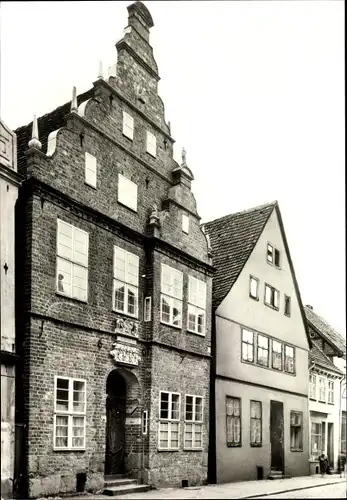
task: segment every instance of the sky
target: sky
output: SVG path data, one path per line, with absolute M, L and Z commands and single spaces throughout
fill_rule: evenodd
M 187 152 L 187 162 L 195 177 L 193 189 L 203 222 L 278 199 L 303 303 L 309 304 L 344 336 L 346 323 L 345 264 L 345 181 L 344 2 L 339 0 L 297 1 L 242 1 L 144 1 L 155 21 L 150 37 L 160 74 L 159 93 L 164 102 L 166 120 L 171 122 L 171 134 L 176 141 L 174 156 L 179 162 L 183 145 Z M 35 112 L 39 117 L 70 100 L 74 84 L 79 94 L 90 88 L 98 76 L 99 59 L 103 62 L 104 72 L 118 60 L 115 45 L 127 24 L 127 7 L 132 1 L 29 2 L 1 2 L 1 47 L 0 114 L 11 129 L 31 122 Z

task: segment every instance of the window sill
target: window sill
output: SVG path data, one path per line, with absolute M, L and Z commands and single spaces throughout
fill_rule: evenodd
M 130 137 L 123 132 L 122 133 L 123 137 L 125 137 L 132 142 L 133 142 L 133 137 Z
M 301 449 L 291 448 L 290 451 L 293 452 L 303 452 L 303 449 Z
M 285 316 L 289 318 L 292 316 L 289 314 L 284 313 L 284 317 Z
M 253 296 L 249 294 L 249 298 L 250 298 L 255 301 L 259 302 L 259 297 L 253 297 Z
M 178 452 L 181 450 L 178 448 L 174 449 L 168 448 L 163 449 L 161 448 L 157 448 L 157 451 L 160 452 Z
M 174 324 L 167 323 L 161 320 L 160 323 L 170 327 L 174 328 L 178 330 L 182 330 L 182 326 L 172 325 Z
M 119 311 L 113 308 L 112 311 L 113 312 L 117 314 L 121 315 L 127 318 L 130 318 L 138 320 L 138 315 L 132 315 L 128 313 L 122 312 L 124 311 Z
M 137 211 L 137 207 L 135 210 L 134 208 L 129 206 L 122 202 L 118 200 L 117 201 L 118 203 L 126 208 L 130 210 L 134 213 L 136 214 L 138 213 Z
M 150 153 L 147 149 L 146 152 L 151 158 L 155 158 L 156 160 L 157 156 L 156 153 L 154 156 L 151 152 Z
M 276 310 L 274 311 L 279 311 L 279 307 L 277 307 L 267 303 L 267 302 L 264 301 L 264 304 L 271 309 Z
M 267 264 L 268 264 L 276 269 L 280 270 L 282 269 L 281 266 L 277 266 L 275 263 L 271 262 L 268 260 L 267 259 Z
M 262 443 L 252 443 L 249 445 L 253 448 L 260 448 L 262 447 Z
M 205 337 L 206 335 L 206 333 L 201 333 L 191 330 L 187 329 L 187 332 L 201 337 Z
M 86 181 L 83 183 L 89 187 L 94 188 L 92 189 L 97 190 L 97 186 L 95 186 L 91 184 Z
M 85 452 L 86 450 L 86 448 L 59 448 L 53 447 L 53 451 L 56 452 Z
M 228 443 L 227 444 L 228 449 L 229 447 L 232 448 L 238 447 L 242 447 L 241 443 L 238 444 Z
M 68 295 L 58 291 L 55 291 L 56 295 L 63 297 L 67 299 L 81 303 L 87 304 L 88 303 L 88 299 L 84 300 L 76 298 L 77 297 L 72 297 Z
M 184 446 L 183 451 L 188 452 L 201 452 L 204 450 L 201 448 L 185 448 Z

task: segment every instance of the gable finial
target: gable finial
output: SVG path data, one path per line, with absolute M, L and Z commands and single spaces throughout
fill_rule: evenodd
M 35 114 L 34 116 L 32 128 L 32 137 L 28 144 L 29 148 L 33 148 L 40 149 L 42 148 L 42 145 L 40 141 L 39 142 L 38 128 L 38 124 L 37 119 Z
M 186 165 L 186 151 L 184 147 L 182 149 L 182 165 Z
M 70 111 L 72 112 L 76 112 L 76 114 L 78 110 L 77 101 L 77 91 L 75 86 L 73 86 L 72 94 L 71 109 Z
M 98 79 L 103 79 L 103 65 L 102 60 L 99 60 L 98 76 Z

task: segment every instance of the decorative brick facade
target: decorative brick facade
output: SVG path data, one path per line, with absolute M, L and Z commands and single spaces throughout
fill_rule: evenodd
M 30 498 L 82 490 L 99 491 L 104 485 L 107 421 L 107 398 L 106 387 L 109 375 L 115 370 L 126 382 L 124 461 L 124 473 L 148 484 L 181 486 L 183 480 L 189 480 L 189 485 L 202 484 L 207 478 L 212 271 L 207 241 L 202 231 L 191 186 L 193 176 L 184 159 L 180 167 L 173 159 L 173 141 L 164 117 L 164 106 L 157 92 L 158 72 L 149 41 L 149 29 L 153 24 L 150 14 L 140 1 L 129 6 L 129 23 L 123 39 L 118 43 L 117 75 L 98 79 L 89 91 L 68 104 L 38 119 L 38 142 L 27 149 L 32 125 L 18 129 L 18 162 L 23 181 L 17 215 L 22 248 L 18 253 L 18 299 L 22 321 L 19 327 L 22 340 L 24 403 L 23 413 L 26 424 L 26 495 Z M 58 219 L 88 234 L 88 295 L 87 302 L 57 294 L 57 223 Z M 85 420 L 85 445 L 82 449 L 54 450 L 56 376 L 85 381 L 86 397 Z M 113 311 L 114 245 L 138 257 L 138 316 L 134 317 Z M 162 263 L 183 273 L 182 327 L 161 323 L 161 291 Z M 160 391 L 180 393 L 178 451 L 158 451 L 160 409 Z M 202 444 L 200 451 L 185 451 L 184 446 L 185 395 L 198 395 L 203 401 Z M 206 283 L 205 333 L 201 335 L 187 331 L 188 287 L 189 276 Z M 137 212 L 118 202 L 118 173 L 137 184 Z M 94 156 L 97 162 L 96 189 L 85 183 L 85 152 Z M 123 134 L 123 110 L 134 118 L 133 140 Z M 146 151 L 146 131 L 156 136 L 156 157 Z M 144 297 L 151 297 L 151 321 L 144 321 Z M 189 232 L 182 231 L 182 215 L 189 215 Z M 144 411 L 148 416 L 147 433 L 143 428 Z

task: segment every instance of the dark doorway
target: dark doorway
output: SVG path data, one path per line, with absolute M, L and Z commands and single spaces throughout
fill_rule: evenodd
M 334 424 L 332 423 L 328 423 L 327 440 L 327 454 L 329 462 L 330 467 L 333 468 L 334 466 Z
M 276 401 L 270 401 L 270 432 L 271 454 L 271 469 L 283 472 L 284 468 L 284 458 L 283 419 L 283 403 Z
M 105 474 L 108 475 L 124 473 L 125 432 L 126 402 L 126 383 L 123 377 L 117 371 L 113 371 L 108 376 L 106 389 L 107 393 L 106 406 L 106 447 Z

